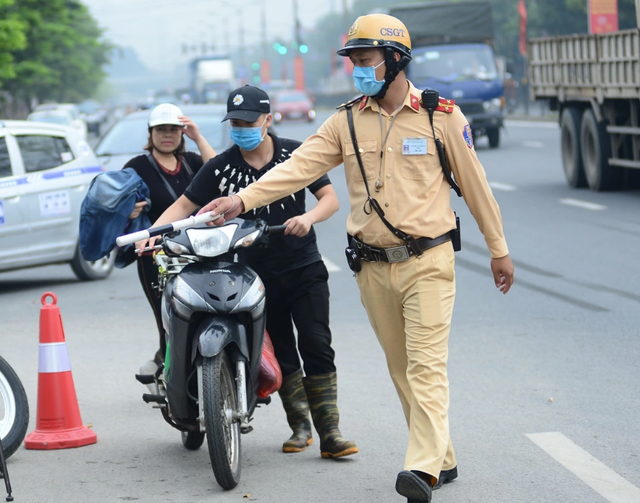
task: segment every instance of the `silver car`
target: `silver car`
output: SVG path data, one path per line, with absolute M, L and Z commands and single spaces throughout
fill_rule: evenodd
M 79 250 L 79 220 L 81 204 L 92 179 L 103 170 L 91 148 L 73 128 L 29 121 L 0 121 L 0 272 L 29 267 L 60 263 L 69 263 L 77 277 L 82 280 L 92 280 L 106 278 L 112 271 L 114 264 L 114 254 L 95 262 L 88 262 L 82 259 Z
M 143 149 L 148 140 L 148 120 L 151 110 L 141 110 L 129 114 L 116 123 L 101 139 L 95 148 L 96 155 L 103 166 L 110 171 L 120 169 L 133 157 L 145 153 Z M 198 126 L 201 133 L 215 150 L 220 153 L 232 145 L 229 134 L 228 123 L 221 122 L 226 113 L 226 105 L 201 104 L 199 105 L 184 105 L 180 107 L 185 116 L 190 117 Z M 185 150 L 198 152 L 197 147 L 193 141 L 185 137 Z

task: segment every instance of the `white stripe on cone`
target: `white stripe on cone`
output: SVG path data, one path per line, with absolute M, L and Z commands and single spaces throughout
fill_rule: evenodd
M 71 371 L 70 363 L 65 342 L 60 343 L 39 343 L 39 373 L 54 373 Z

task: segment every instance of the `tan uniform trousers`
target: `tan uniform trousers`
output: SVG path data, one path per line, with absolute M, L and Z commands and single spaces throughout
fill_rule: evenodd
M 378 262 L 362 262 L 362 270 L 356 275 L 362 301 L 374 330 L 385 354 L 389 371 L 401 401 L 410 434 L 404 469 L 421 471 L 438 478 L 441 470 L 449 470 L 456 466 L 455 454 L 450 440 L 448 415 L 449 401 L 449 386 L 447 374 L 448 342 L 455 292 L 454 252 L 451 243 L 447 242 L 425 251 L 422 256 L 396 263 Z

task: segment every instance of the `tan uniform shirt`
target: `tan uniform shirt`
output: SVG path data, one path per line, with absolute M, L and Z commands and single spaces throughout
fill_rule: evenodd
M 427 111 L 419 105 L 420 92 L 411 84 L 403 105 L 393 123 L 381 157 L 381 148 L 392 118 L 372 99 L 354 104 L 353 113 L 357 140 L 372 197 L 378 201 L 390 223 L 412 236 L 435 238 L 455 228 L 455 217 L 450 205 L 451 189 L 442 171 Z M 347 232 L 370 245 L 378 247 L 391 247 L 403 243 L 389 231 L 375 212 L 366 215 L 363 209 L 367 195 L 349 131 L 346 110 L 341 110 L 333 115 L 284 162 L 239 193 L 247 211 L 270 203 L 299 190 L 340 164 L 344 163 L 351 209 L 347 224 Z M 437 111 L 433 115 L 436 134 L 444 144 L 449 165 L 467 204 L 485 238 L 492 257 L 499 258 L 509 254 L 503 231 L 500 211 L 487 182 L 485 173 L 473 147 L 468 122 L 458 107 L 454 105 L 452 113 Z M 378 193 L 373 188 L 378 177 L 385 183 Z M 426 137 L 426 154 L 406 155 L 406 151 L 417 151 L 422 152 Z M 379 109 L 382 114 L 382 135 L 380 127 Z

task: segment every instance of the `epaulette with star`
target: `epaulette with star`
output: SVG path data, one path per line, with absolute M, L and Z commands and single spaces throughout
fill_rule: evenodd
M 340 105 L 340 106 L 336 107 L 336 109 L 340 110 L 345 109 L 352 106 L 356 103 L 364 98 L 365 98 L 363 103 L 367 104 L 366 103 L 368 96 L 362 95 L 359 96 L 347 102 Z
M 439 111 L 447 113 L 452 113 L 454 109 L 455 102 L 456 101 L 447 99 L 440 97 L 439 100 L 439 105 L 434 110 Z

